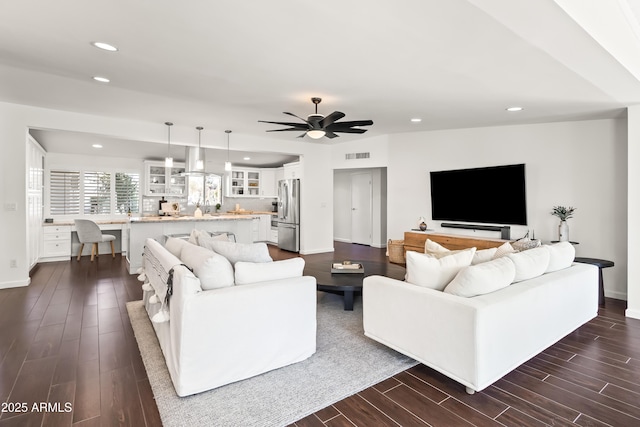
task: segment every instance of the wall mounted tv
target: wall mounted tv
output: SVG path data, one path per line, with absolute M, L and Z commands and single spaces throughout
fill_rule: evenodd
M 525 182 L 525 164 L 520 164 L 478 168 L 438 171 L 430 171 L 431 189 L 432 219 L 464 222 L 515 225 L 527 225 L 527 217 Z

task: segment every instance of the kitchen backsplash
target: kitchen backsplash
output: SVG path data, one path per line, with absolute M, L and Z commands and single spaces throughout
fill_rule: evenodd
M 237 204 L 243 209 L 253 211 L 262 211 L 269 212 L 273 210 L 272 202 L 277 201 L 277 198 L 243 198 L 225 197 L 221 207 L 220 212 L 223 213 L 227 211 L 234 210 Z M 143 197 L 143 215 L 156 215 L 158 212 L 158 203 L 160 199 L 159 197 Z M 195 206 L 186 206 L 186 199 L 175 199 L 181 203 L 182 208 L 181 212 L 188 215 L 191 214 L 195 211 Z M 211 206 L 211 212 L 215 212 L 215 206 Z M 200 209 L 204 209 L 203 205 Z

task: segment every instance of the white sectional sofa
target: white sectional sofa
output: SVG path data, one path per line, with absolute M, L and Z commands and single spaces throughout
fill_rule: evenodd
M 570 266 L 502 286 L 498 290 L 471 297 L 466 297 L 380 276 L 365 277 L 363 288 L 363 316 L 365 335 L 425 364 L 464 385 L 470 394 L 483 389 L 596 316 L 598 308 L 598 270 L 595 266 L 568 262 Z M 476 265 L 459 269 L 457 279 L 462 276 Z M 518 275 L 518 259 L 510 279 Z M 485 263 L 484 272 L 491 272 L 493 267 Z M 491 263 L 505 265 L 510 262 L 497 260 Z M 544 252 L 544 247 L 533 251 Z
M 235 269 L 231 269 L 230 264 L 209 250 L 178 239 L 167 241 L 179 258 L 154 239 L 146 239 L 144 255 L 144 303 L 153 325 L 177 394 L 186 396 L 221 386 L 304 360 L 314 354 L 316 349 L 316 278 L 301 276 L 305 261 L 300 258 L 292 260 L 260 263 L 252 262 L 235 262 Z M 198 262 L 193 271 L 207 277 L 207 290 L 203 289 L 203 281 L 184 266 Z M 172 269 L 172 293 L 168 306 L 164 302 L 167 291 L 167 281 Z

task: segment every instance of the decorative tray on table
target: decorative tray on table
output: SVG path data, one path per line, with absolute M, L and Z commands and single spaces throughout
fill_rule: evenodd
M 337 262 L 339 263 L 333 262 L 331 268 L 331 273 L 360 273 L 360 274 L 364 273 L 364 266 L 359 263 L 349 261 Z

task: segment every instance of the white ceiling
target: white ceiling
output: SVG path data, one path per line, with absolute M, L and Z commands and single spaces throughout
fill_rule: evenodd
M 373 119 L 374 124 L 365 135 L 345 135 L 318 143 L 331 144 L 379 135 L 426 130 L 615 117 L 623 116 L 626 105 L 640 103 L 640 81 L 621 55 L 608 53 L 603 42 L 577 24 L 570 8 L 586 7 L 577 0 L 540 0 L 520 2 L 497 0 L 353 0 L 187 1 L 151 0 L 141 1 L 114 0 L 99 5 L 85 0 L 25 0 L 3 2 L 0 20 L 0 101 L 155 122 L 160 129 L 167 120 L 183 126 L 204 126 L 208 133 L 231 129 L 236 133 L 295 140 L 299 132 L 263 133 L 280 127 L 257 122 L 293 120 L 281 112 L 288 111 L 303 117 L 313 112 L 312 95 L 324 98 L 318 110 L 325 115 L 337 109 L 347 114 L 343 120 Z M 71 150 L 73 137 L 39 130 L 39 141 L 60 151 Z M 611 10 L 640 11 L 637 0 L 608 1 Z M 128 149 L 133 155 L 158 157 L 157 144 Z M 108 42 L 120 48 L 117 53 L 104 52 L 90 45 L 94 41 Z M 640 58 L 640 42 L 630 31 L 629 55 Z M 618 25 L 610 25 L 605 31 L 638 25 L 627 13 Z M 508 113 L 504 108 L 515 105 L 525 107 L 521 113 Z M 111 78 L 107 85 L 92 81 L 95 75 Z M 412 117 L 422 117 L 422 123 L 410 123 Z M 306 137 L 300 143 L 313 142 Z

